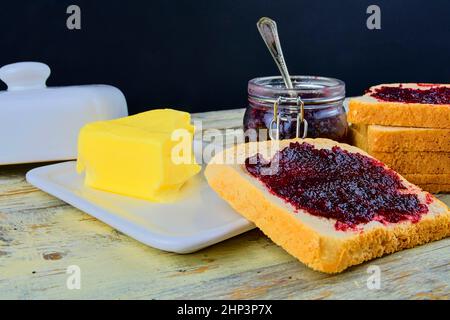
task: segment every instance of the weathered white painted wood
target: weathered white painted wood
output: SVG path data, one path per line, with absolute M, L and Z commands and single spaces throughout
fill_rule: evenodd
M 147 247 L 123 235 L 100 222 L 27 184 L 24 177 L 27 170 L 40 165 L 24 165 L 18 166 L 0 167 L 0 298 L 45 299 L 73 298 L 78 299 L 110 298 L 117 299 L 199 298 L 266 299 L 276 298 L 289 299 L 312 299 L 353 298 L 450 299 L 450 238 L 401 252 L 354 267 L 340 275 L 328 275 L 312 271 L 297 261 L 273 243 L 258 230 L 254 230 L 196 253 L 188 255 L 168 253 Z M 204 120 L 203 129 L 241 127 L 243 109 L 236 110 L 197 114 L 192 118 Z M 66 270 L 69 265 L 78 265 L 81 269 L 81 290 L 68 290 L 66 286 L 67 275 Z M 366 285 L 368 279 L 367 268 L 374 265 L 379 266 L 381 271 L 381 289 L 369 290 Z M 439 195 L 443 201 L 450 205 L 450 195 Z

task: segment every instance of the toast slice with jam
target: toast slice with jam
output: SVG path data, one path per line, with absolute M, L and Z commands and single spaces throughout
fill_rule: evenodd
M 348 122 L 359 124 L 394 126 L 400 126 L 422 128 L 450 128 L 450 84 L 445 84 L 395 83 L 393 84 L 383 84 L 372 87 L 362 96 L 350 99 L 349 103 Z
M 448 207 L 432 195 L 423 191 L 383 164 L 358 148 L 326 139 L 295 139 L 275 142 L 255 142 L 235 146 L 216 155 L 207 166 L 205 174 L 210 186 L 239 213 L 252 222 L 277 244 L 312 269 L 328 273 L 336 273 L 368 260 L 401 250 L 450 236 L 450 213 Z

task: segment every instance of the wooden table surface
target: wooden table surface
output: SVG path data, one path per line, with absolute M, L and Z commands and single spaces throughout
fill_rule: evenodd
M 450 299 L 450 238 L 400 252 L 354 267 L 339 275 L 328 275 L 310 270 L 273 243 L 258 230 L 251 231 L 193 254 L 183 255 L 165 252 L 148 247 L 124 235 L 84 213 L 33 187 L 25 181 L 25 172 L 42 164 L 0 167 L 0 299 L 58 299 L 63 298 L 86 299 L 259 299 L 392 299 Z M 203 119 L 203 129 L 240 127 L 243 110 L 195 114 L 194 119 Z M 79 266 L 81 271 L 81 289 L 69 290 L 66 285 L 68 275 L 67 268 L 72 265 Z M 369 266 L 378 266 L 381 273 L 381 284 L 379 289 L 368 289 Z M 440 199 L 450 205 L 450 195 L 439 195 Z

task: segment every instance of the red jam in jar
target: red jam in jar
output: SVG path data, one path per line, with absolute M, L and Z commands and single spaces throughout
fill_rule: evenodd
M 252 79 L 248 84 L 248 105 L 244 118 L 244 129 L 247 135 L 252 129 L 257 131 L 258 140 L 266 140 L 275 136 L 272 131 L 278 129 L 273 127 L 274 110 L 278 111 L 277 115 L 280 119 L 278 130 L 279 139 L 288 139 L 297 137 L 297 121 L 301 108 L 298 102 L 300 98 L 304 107 L 303 116 L 307 123 L 306 138 L 327 138 L 341 142 L 346 142 L 348 126 L 343 103 L 345 96 L 345 83 L 337 79 L 312 76 L 292 76 L 292 82 L 295 89 L 290 90 L 286 88 L 281 77 L 268 77 Z M 305 126 L 301 124 L 301 137 Z M 278 103 L 278 108 L 273 107 Z
M 336 220 L 335 229 L 343 231 L 355 229 L 360 224 L 365 224 L 371 221 L 379 221 L 383 223 L 395 223 L 406 220 L 418 222 L 423 214 L 428 213 L 428 206 L 420 201 L 416 194 L 408 192 L 398 174 L 392 170 L 385 167 L 381 162 L 361 154 L 351 153 L 338 147 L 327 149 L 316 149 L 312 144 L 296 142 L 277 152 L 272 160 L 266 160 L 259 154 L 246 159 L 245 166 L 248 172 L 263 183 L 271 193 L 289 203 L 296 209 L 304 209 L 313 215 Z M 264 173 L 263 169 L 272 167 L 272 161 L 277 161 L 277 170 L 275 174 L 269 175 Z

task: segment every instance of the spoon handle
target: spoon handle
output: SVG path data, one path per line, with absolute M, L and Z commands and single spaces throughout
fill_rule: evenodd
M 272 56 L 276 63 L 278 67 L 283 79 L 285 84 L 288 89 L 293 89 L 293 87 L 286 63 L 283 54 L 277 30 L 276 22 L 271 19 L 267 17 L 262 17 L 257 23 L 257 27 Z

